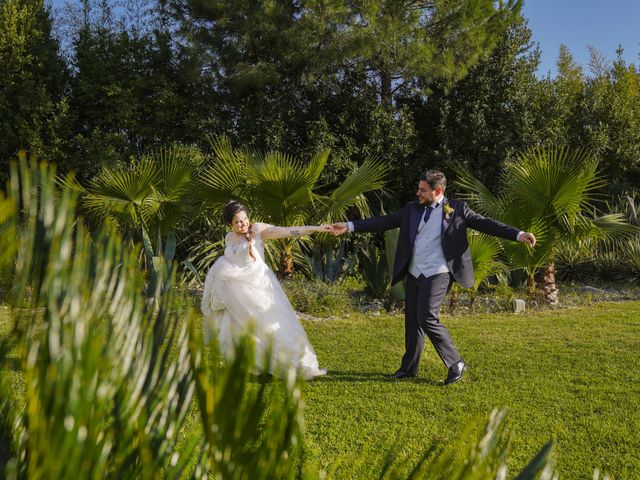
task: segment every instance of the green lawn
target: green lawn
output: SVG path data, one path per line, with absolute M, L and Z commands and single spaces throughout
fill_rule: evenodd
M 355 313 L 341 320 L 307 321 L 304 325 L 323 365 L 330 374 L 304 385 L 307 452 L 324 470 L 331 470 L 339 462 L 334 478 L 376 478 L 386 453 L 394 445 L 398 445 L 401 458 L 407 458 L 407 469 L 416 462 L 419 454 L 432 445 L 445 446 L 456 440 L 467 425 L 482 426 L 493 407 L 507 407 L 512 440 L 509 468 L 511 475 L 520 470 L 551 437 L 557 438 L 556 465 L 561 479 L 591 479 L 595 467 L 617 479 L 640 479 L 640 302 L 598 304 L 587 307 L 532 313 L 522 316 L 500 314 L 443 318 L 470 368 L 460 383 L 446 387 L 441 386 L 446 371 L 430 344 L 426 346 L 419 378 L 406 381 L 389 381 L 382 376 L 397 369 L 403 350 L 403 319 L 399 316 L 369 316 Z M 15 353 L 11 358 L 10 373 L 15 389 L 23 389 L 18 358 Z M 0 330 L 6 331 L 8 325 L 6 312 L 3 308 L 0 312 Z
M 460 383 L 446 387 L 442 386 L 446 371 L 430 343 L 426 344 L 419 379 L 390 381 L 382 376 L 397 369 L 403 350 L 403 319 L 399 316 L 380 316 L 352 315 L 345 319 L 305 323 L 305 327 L 318 354 L 322 366 L 329 369 L 329 375 L 305 385 L 305 416 L 309 449 L 324 469 L 329 469 L 339 460 L 338 478 L 371 478 L 379 468 L 384 454 L 397 439 L 409 463 L 417 461 L 418 453 L 433 444 L 442 446 L 456 438 L 469 423 L 480 426 L 494 407 L 507 407 L 512 440 L 509 470 L 512 475 L 525 465 L 550 438 L 556 437 L 556 466 L 562 479 L 591 478 L 596 467 L 617 479 L 640 479 L 640 302 L 604 304 L 518 316 L 501 314 L 459 317 L 443 317 L 468 365 L 468 371 Z

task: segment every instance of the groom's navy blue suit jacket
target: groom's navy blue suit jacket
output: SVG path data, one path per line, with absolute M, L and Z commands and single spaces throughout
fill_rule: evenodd
M 509 240 L 517 240 L 517 236 L 520 230 L 478 214 L 469 208 L 465 202 L 444 198 L 444 205 L 448 204 L 454 211 L 447 216 L 446 208 L 442 208 L 442 249 L 450 271 L 456 281 L 466 288 L 474 287 L 474 276 L 471 256 L 466 233 L 467 227 L 478 231 Z M 388 215 L 352 221 L 355 232 L 379 232 L 400 227 L 398 244 L 395 256 L 392 280 L 392 284 L 401 281 L 407 274 L 419 225 L 425 212 L 425 207 L 419 205 L 418 200 L 408 203 L 398 211 Z

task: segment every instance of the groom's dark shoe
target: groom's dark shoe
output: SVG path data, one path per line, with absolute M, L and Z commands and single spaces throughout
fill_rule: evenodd
M 418 376 L 416 374 L 412 374 L 401 370 L 399 370 L 392 374 L 385 376 L 390 379 L 395 379 L 414 378 Z
M 450 367 L 449 366 L 447 377 L 444 382 L 445 386 L 446 385 L 457 382 L 461 379 L 464 372 L 466 368 L 466 365 L 463 359 L 461 359 Z

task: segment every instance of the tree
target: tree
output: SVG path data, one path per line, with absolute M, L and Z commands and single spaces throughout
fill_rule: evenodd
M 524 269 L 527 274 L 529 293 L 532 298 L 536 288 L 535 274 L 541 269 L 538 284 L 547 301 L 557 304 L 557 289 L 555 283 L 555 260 L 560 244 L 590 237 L 597 239 L 614 238 L 633 234 L 637 229 L 628 224 L 621 214 L 594 214 L 597 210 L 594 204 L 596 192 L 606 184 L 597 171 L 598 161 L 585 151 L 556 148 L 543 149 L 539 148 L 526 151 L 514 160 L 506 164 L 500 189 L 495 193 L 471 174 L 460 169 L 458 185 L 468 192 L 467 197 L 472 205 L 480 213 L 494 217 L 504 222 L 535 234 L 538 240 L 535 250 L 521 243 L 509 242 L 504 244 L 511 266 Z
M 487 56 L 497 44 L 503 32 L 517 17 L 521 5 L 520 1 L 495 2 L 488 1 L 434 2 L 397 1 L 375 1 L 371 0 L 353 4 L 347 27 L 353 46 L 353 56 L 346 59 L 345 64 L 353 64 L 367 73 L 367 78 L 378 94 L 382 104 L 389 107 L 393 105 L 395 93 L 402 89 L 423 89 L 435 80 L 443 80 L 449 85 L 466 76 L 471 67 Z
M 542 80 L 541 88 L 544 93 L 541 98 L 544 118 L 546 123 L 545 127 L 541 133 L 546 140 L 545 145 L 550 146 L 568 146 L 572 148 L 580 148 L 585 146 L 580 140 L 580 126 L 582 122 L 580 116 L 580 105 L 584 97 L 584 73 L 582 67 L 575 61 L 568 48 L 564 45 L 560 45 L 559 55 L 556 63 L 558 73 L 554 79 L 548 78 Z
M 545 126 L 540 104 L 541 88 L 536 76 L 540 54 L 539 49 L 531 40 L 532 35 L 524 18 L 520 20 L 506 30 L 497 46 L 490 56 L 472 67 L 468 75 L 450 88 L 440 82 L 434 82 L 431 87 L 432 93 L 424 98 L 411 96 L 399 100 L 415 114 L 419 156 L 444 167 L 450 163 L 463 166 L 491 187 L 496 187 L 502 165 L 517 152 L 544 142 L 543 130 Z
M 279 150 L 298 155 L 310 141 L 337 141 L 335 145 L 320 144 L 319 149 L 330 147 L 337 156 L 340 149 L 356 151 L 359 156 L 348 158 L 360 164 L 373 153 L 392 164 L 392 180 L 398 187 L 405 176 L 415 136 L 411 113 L 396 102 L 401 93 L 427 94 L 430 83 L 437 79 L 449 85 L 465 76 L 473 65 L 490 53 L 506 27 L 517 17 L 521 1 L 495 2 L 491 0 L 447 2 L 418 2 L 406 0 L 347 2 L 336 0 L 280 1 L 256 2 L 252 0 L 162 0 L 184 27 L 183 33 L 208 53 L 211 85 L 225 101 L 220 112 L 224 131 L 238 144 L 262 150 Z M 318 125 L 329 125 L 325 135 L 318 135 L 312 130 Z
M 594 69 L 594 76 L 586 81 L 584 97 L 578 114 L 582 130 L 580 135 L 582 144 L 588 147 L 600 161 L 602 167 L 609 181 L 608 188 L 611 193 L 620 193 L 637 189 L 640 185 L 640 73 L 633 64 L 627 66 L 620 56 L 622 52 L 618 51 L 619 57 L 608 68 L 599 61 L 597 52 L 592 50 L 592 64 L 602 66 Z
M 9 160 L 14 158 L 19 150 L 28 150 L 44 159 L 59 159 L 60 149 L 64 141 L 67 104 L 65 96 L 68 83 L 68 73 L 59 51 L 59 46 L 52 34 L 52 22 L 50 8 L 45 7 L 43 0 L 1 0 L 0 5 L 0 139 L 0 181 L 4 182 L 8 174 Z
M 74 138 L 68 152 L 69 159 L 64 169 L 76 169 L 81 180 L 86 181 L 98 172 L 103 165 L 113 166 L 143 155 L 148 151 L 176 142 L 196 143 L 201 141 L 212 120 L 212 102 L 201 74 L 200 56 L 192 49 L 182 45 L 174 39 L 173 25 L 163 17 L 162 12 L 145 14 L 144 19 L 149 26 L 142 28 L 135 22 L 131 23 L 114 15 L 106 3 L 97 12 L 85 1 L 82 11 L 73 13 L 84 20 L 75 26 L 72 58 L 73 76 L 70 108 L 73 121 Z
M 329 156 L 328 150 L 318 153 L 306 162 L 294 157 L 278 152 L 262 152 L 233 149 L 228 138 L 220 137 L 211 141 L 215 161 L 200 176 L 201 185 L 198 189 L 199 194 L 209 206 L 219 206 L 231 199 L 246 201 L 254 219 L 277 225 L 315 224 L 322 222 L 330 223 L 344 219 L 349 208 L 355 207 L 365 214 L 370 212 L 364 193 L 381 188 L 387 168 L 384 163 L 374 158 L 368 160 L 344 180 L 340 186 L 330 191 L 323 191 L 318 183 Z M 297 239 L 287 238 L 279 241 L 279 272 L 281 276 L 290 276 L 293 272 L 293 250 L 297 243 Z

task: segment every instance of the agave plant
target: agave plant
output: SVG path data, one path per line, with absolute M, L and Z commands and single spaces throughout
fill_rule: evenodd
M 399 229 L 392 229 L 384 232 L 385 244 L 385 249 L 388 271 L 392 273 L 395 259 L 395 254 L 397 247 L 399 236 Z M 400 302 L 405 300 L 405 282 L 403 281 L 391 286 L 391 292 L 395 300 Z
M 337 188 L 329 192 L 323 192 L 318 183 L 330 153 L 327 149 L 314 156 L 307 162 L 279 152 L 269 152 L 265 154 L 233 148 L 227 137 L 209 138 L 215 161 L 202 174 L 198 191 L 202 199 L 211 206 L 219 206 L 230 199 L 242 199 L 251 210 L 253 219 L 279 225 L 313 224 L 323 222 L 331 222 L 344 219 L 348 208 L 356 207 L 365 215 L 370 213 L 363 193 L 381 188 L 387 167 L 381 160 L 369 159 Z M 279 256 L 279 272 L 281 276 L 290 276 L 293 271 L 293 256 L 299 240 L 290 238 L 277 241 Z
M 595 249 L 598 253 L 595 262 L 598 272 L 604 278 L 617 281 L 638 281 L 640 277 L 640 228 L 638 228 L 636 235 L 613 239 L 607 239 L 597 244 Z M 640 211 L 640 197 L 636 192 L 617 197 L 611 202 L 607 202 L 607 208 L 610 213 L 624 214 L 631 224 L 638 226 L 638 211 Z
M 563 281 L 584 281 L 595 276 L 597 272 L 596 263 L 596 259 L 600 256 L 598 252 L 599 248 L 599 244 L 594 240 L 588 238 L 572 242 L 568 242 L 559 246 L 556 256 L 556 260 L 557 278 Z
M 311 254 L 307 254 L 306 257 L 311 273 L 319 280 L 332 283 L 337 281 L 344 275 L 353 270 L 353 261 L 345 255 L 345 251 L 346 241 L 340 241 L 337 245 L 332 242 L 314 242 Z
M 524 269 L 527 273 L 530 297 L 534 295 L 536 287 L 535 274 L 539 269 L 541 274 L 538 286 L 551 304 L 557 302 L 557 289 L 555 283 L 555 259 L 560 245 L 564 242 L 587 238 L 605 239 L 631 235 L 636 229 L 627 223 L 622 214 L 598 214 L 595 205 L 597 192 L 606 182 L 597 172 L 598 161 L 585 151 L 562 148 L 538 149 L 526 151 L 513 161 L 506 164 L 502 177 L 502 189 L 498 192 L 492 192 L 468 172 L 458 169 L 458 185 L 468 192 L 466 196 L 472 206 L 480 213 L 488 215 L 537 235 L 538 242 L 534 250 L 522 243 L 506 242 L 505 247 L 511 266 Z
M 374 298 L 382 298 L 389 288 L 390 278 L 386 255 L 381 249 L 372 245 L 370 245 L 361 251 L 359 256 L 363 279 L 365 284 L 366 293 Z

